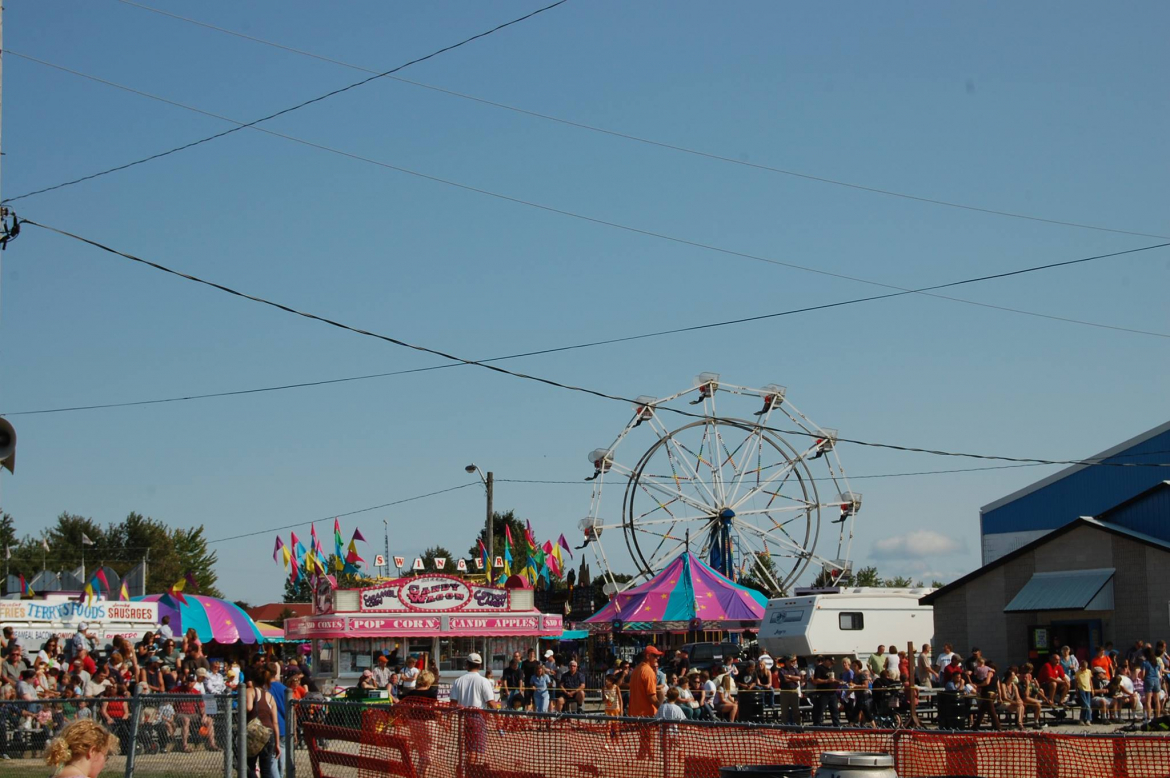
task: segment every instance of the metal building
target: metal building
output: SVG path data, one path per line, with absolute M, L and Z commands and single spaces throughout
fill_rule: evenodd
M 987 564 L 1082 516 L 1094 516 L 1162 540 L 1170 541 L 1170 515 L 1162 500 L 1170 500 L 1163 490 L 1149 499 L 1135 500 L 1169 476 L 1168 468 L 1074 465 L 981 508 L 980 517 L 982 564 Z M 1114 464 L 1160 463 L 1170 461 L 1170 421 L 1089 458 Z

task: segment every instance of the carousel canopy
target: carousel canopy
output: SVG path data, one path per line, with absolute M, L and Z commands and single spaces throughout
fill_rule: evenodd
M 737 584 L 714 570 L 691 553 L 686 551 L 646 583 L 614 595 L 609 604 L 581 624 L 592 632 L 607 631 L 686 631 L 699 628 L 728 630 L 757 629 L 767 603 L 767 596 L 757 591 Z
M 164 616 L 170 616 L 172 629 L 178 639 L 187 629 L 194 628 L 201 641 L 228 644 L 239 642 L 247 644 L 264 643 L 265 639 L 251 618 L 234 603 L 217 598 L 187 594 L 183 596 L 187 604 L 178 603 L 166 594 L 132 598 L 136 601 L 159 602 L 159 620 Z

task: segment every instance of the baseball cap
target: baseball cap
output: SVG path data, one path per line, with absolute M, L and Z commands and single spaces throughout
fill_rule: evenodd
M 207 669 L 202 667 L 197 669 L 196 676 L 201 678 L 205 677 L 209 674 Z
M 88 630 L 88 624 L 85 622 L 80 622 L 78 625 L 78 631 L 82 631 L 83 632 L 87 630 Z
M 551 650 L 546 650 L 543 656 L 546 658 L 551 658 L 555 656 L 555 652 L 550 649 Z
M 467 661 L 472 664 L 481 665 L 484 663 L 480 654 L 475 652 L 467 654 Z
M 662 656 L 663 652 L 655 646 L 651 645 L 645 649 L 645 653 L 648 657 L 655 656 Z

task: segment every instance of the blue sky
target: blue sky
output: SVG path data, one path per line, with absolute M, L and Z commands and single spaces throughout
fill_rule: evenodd
M 776 167 L 984 207 L 1168 235 L 1165 4 L 1060 3 L 951 5 L 641 4 L 573 1 L 529 21 L 409 69 L 402 76 L 536 111 Z M 135 169 L 16 203 L 18 213 L 201 276 L 370 329 L 477 358 L 763 313 L 874 294 L 875 288 L 634 235 L 436 184 L 245 130 Z M 20 468 L 2 487 L 22 532 L 37 532 L 65 510 L 115 522 L 134 509 L 177 525 L 204 524 L 211 539 L 312 520 L 464 483 L 469 460 L 505 479 L 579 480 L 590 473 L 583 454 L 613 437 L 628 418 L 628 407 L 465 367 L 335 386 L 139 408 L 18 417 Z M 914 296 L 769 321 L 520 360 L 511 367 L 628 396 L 671 394 L 708 369 L 746 386 L 779 382 L 811 417 L 849 437 L 953 450 L 1062 459 L 1086 456 L 1166 420 L 1167 341 Z M 678 237 L 887 283 L 919 286 L 1158 243 L 1155 239 L 1021 221 L 891 198 L 682 155 L 382 80 L 271 122 L 272 129 L 478 188 Z M 156 273 L 32 228 L 4 253 L 0 321 L 0 412 L 218 391 L 421 367 L 442 361 L 291 317 Z M 105 0 L 77 3 L 7 2 L 5 48 L 235 118 L 251 119 L 358 80 L 362 74 Z M 5 60 L 3 195 L 9 197 L 209 136 L 229 125 L 8 56 Z M 373 69 L 387 69 L 537 8 L 518 2 L 408 5 L 210 2 L 158 7 Z M 978 564 L 977 507 L 1053 471 L 1038 467 L 865 481 L 853 557 L 889 572 L 952 578 Z M 953 290 L 975 301 L 1167 333 L 1170 253 L 1163 250 Z M 356 524 L 373 540 L 389 522 L 392 553 L 409 556 L 434 543 L 464 550 L 482 517 L 482 492 L 474 487 L 362 516 Z M 569 535 L 588 508 L 588 486 L 499 483 L 495 502 L 533 520 L 541 536 Z M 233 598 L 276 599 L 281 587 L 269 534 L 219 545 L 221 587 Z M 849 474 L 895 473 L 989 464 L 845 446 L 841 458 Z

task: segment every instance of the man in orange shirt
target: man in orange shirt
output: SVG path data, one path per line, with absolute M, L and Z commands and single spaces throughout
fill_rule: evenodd
M 644 649 L 643 658 L 632 673 L 629 684 L 629 716 L 656 717 L 659 704 L 664 700 L 664 690 L 659 688 L 657 681 L 657 668 L 659 659 L 664 653 L 652 645 Z
M 657 667 L 662 651 L 652 645 L 644 650 L 641 660 L 632 672 L 629 683 L 629 716 L 656 717 L 659 704 L 663 702 L 666 690 L 658 685 L 657 674 Z M 653 758 L 653 736 L 656 730 L 648 725 L 640 728 L 639 748 L 636 758 L 641 759 Z

